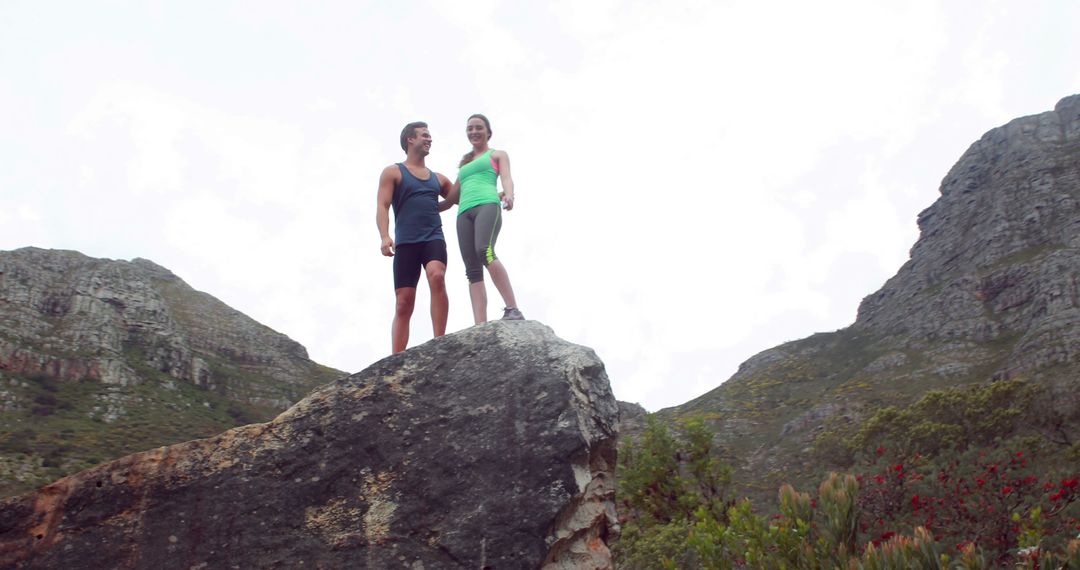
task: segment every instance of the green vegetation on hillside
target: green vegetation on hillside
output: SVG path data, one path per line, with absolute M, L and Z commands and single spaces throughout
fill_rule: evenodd
M 994 448 L 1021 442 L 1033 451 L 1059 463 L 1080 460 L 1080 394 L 1018 380 L 971 385 L 931 391 L 910 405 L 882 407 L 859 424 L 839 425 L 818 435 L 815 445 L 820 457 L 827 463 L 844 467 L 850 466 L 883 445 L 895 457 L 906 459 L 918 454 L 932 457 L 948 452 L 961 452 L 973 448 Z
M 618 502 L 625 532 L 615 549 L 620 569 L 811 568 L 992 568 L 1013 565 L 1024 568 L 1080 567 L 1080 466 L 1076 395 L 1016 381 L 931 391 L 910 405 L 883 407 L 864 422 L 833 430 L 819 438 L 819 453 L 845 462 L 850 474 L 818 472 L 818 481 L 824 479 L 815 498 L 782 484 L 775 503 L 736 499 L 730 477 L 703 419 L 684 419 L 673 433 L 654 417 L 642 435 L 623 443 L 620 454 Z
M 135 386 L 106 385 L 96 381 L 61 382 L 47 377 L 4 374 L 0 379 L 0 390 L 6 410 L 0 416 L 0 496 L 17 494 L 48 483 L 58 478 L 128 454 L 216 434 L 236 426 L 269 419 L 273 414 L 234 402 L 217 393 L 156 373 L 150 380 Z
M 4 351 L 0 373 L 0 496 L 26 491 L 82 469 L 136 452 L 213 435 L 236 426 L 269 420 L 317 386 L 339 379 L 343 374 L 310 361 L 302 345 L 253 320 L 206 293 L 196 291 L 166 269 L 146 260 L 120 261 L 91 259 L 77 252 L 28 248 L 0 254 L 5 270 L 0 302 L 0 348 Z

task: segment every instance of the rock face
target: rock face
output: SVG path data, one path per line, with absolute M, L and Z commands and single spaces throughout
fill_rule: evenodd
M 303 346 L 192 288 L 169 271 L 147 260 L 121 261 L 93 259 L 76 252 L 27 248 L 0 253 L 0 412 L 0 496 L 25 491 L 65 475 L 129 453 L 215 434 L 231 427 L 272 418 L 318 386 L 346 375 L 310 361 Z
M 207 294 L 195 291 L 170 271 L 142 258 L 128 262 L 89 258 L 77 252 L 28 248 L 0 253 L 0 369 L 10 373 L 42 375 L 64 381 L 93 380 L 116 385 L 137 384 L 145 379 L 139 368 L 146 368 L 195 385 L 220 390 L 258 405 L 284 409 L 313 387 L 310 382 L 318 366 L 311 362 L 303 346 L 232 309 Z M 244 382 L 244 372 L 255 374 L 267 381 Z
M 921 235 L 911 252 L 911 259 L 879 290 L 861 303 L 855 327 L 871 334 L 911 337 L 914 341 L 985 342 L 1006 339 L 1015 342 L 995 376 L 1008 377 L 1049 364 L 1073 360 L 1080 352 L 1080 262 L 1080 94 L 1060 101 L 1054 111 L 1016 120 L 991 131 L 970 147 L 941 183 L 941 198 L 918 216 Z
M 619 413 L 619 430 L 620 434 L 637 434 L 643 431 L 647 424 L 648 411 L 639 404 L 621 401 L 618 401 Z
M 745 480 L 761 482 L 762 493 L 774 494 L 778 482 L 789 480 L 802 469 L 814 469 L 809 447 L 829 422 L 856 422 L 867 409 L 911 401 L 928 390 L 974 382 L 1019 377 L 1048 385 L 1063 406 L 1079 406 L 1080 379 L 1080 94 L 1061 99 L 1053 111 L 1018 119 L 988 132 L 965 152 L 941 183 L 941 197 L 917 217 L 921 233 L 908 261 L 880 290 L 863 299 L 855 324 L 837 332 L 819 334 L 762 352 L 744 363 L 733 377 L 708 394 L 661 414 L 671 416 L 709 412 L 724 443 L 749 460 L 742 466 Z
M 33 493 L 0 502 L 0 566 L 7 568 L 394 568 L 421 569 L 612 568 L 606 542 L 616 531 L 613 479 L 618 411 L 602 364 L 592 351 L 560 340 L 544 325 L 527 321 L 490 323 L 438 339 L 375 363 L 367 369 L 316 391 L 271 422 L 233 429 L 215 437 L 136 454 L 60 480 Z

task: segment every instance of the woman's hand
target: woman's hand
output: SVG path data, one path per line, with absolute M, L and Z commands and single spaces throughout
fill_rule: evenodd
M 513 193 L 508 193 L 504 191 L 499 193 L 499 196 L 502 203 L 503 208 L 508 211 L 513 209 L 514 201 L 514 197 Z

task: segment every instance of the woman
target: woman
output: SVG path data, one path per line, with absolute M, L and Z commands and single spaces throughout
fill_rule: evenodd
M 457 233 L 459 245 L 470 285 L 470 295 L 475 323 L 479 324 L 487 321 L 487 298 L 482 267 L 486 267 L 505 304 L 503 320 L 524 320 L 523 314 L 519 311 L 506 269 L 495 254 L 494 248 L 501 226 L 500 200 L 506 210 L 512 210 L 514 202 L 514 185 L 511 175 L 508 155 L 505 151 L 492 149 L 487 145 L 492 134 L 490 123 L 484 115 L 474 114 L 467 120 L 467 136 L 473 147 L 472 151 L 464 155 L 459 166 L 459 175 L 449 199 L 458 201 Z M 503 193 L 497 191 L 497 180 L 501 180 Z

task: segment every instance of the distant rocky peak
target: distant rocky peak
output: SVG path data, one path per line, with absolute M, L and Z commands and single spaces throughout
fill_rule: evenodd
M 1055 302 L 1054 297 L 1073 296 L 1076 258 L 1080 251 L 1080 95 L 1063 98 L 1052 111 L 1020 118 L 992 130 L 971 145 L 942 181 L 940 198 L 917 217 L 921 235 L 911 251 L 910 260 L 881 289 L 862 300 L 855 327 L 886 334 L 913 333 L 920 337 L 989 340 L 1005 335 L 1022 334 Z
M 129 262 L 92 258 L 77 252 L 29 247 L 0 253 L 0 370 L 29 375 L 42 375 L 62 380 L 86 379 L 121 385 L 139 384 L 157 375 L 223 391 L 238 400 L 281 410 L 312 387 L 339 374 L 309 361 L 305 347 L 206 294 L 193 289 L 171 271 L 147 259 L 137 258 Z
M 153 278 L 170 281 L 174 281 L 179 279 L 173 272 L 147 259 L 136 257 L 130 263 Z
M 1074 94 L 1066 97 L 1060 100 L 1055 107 L 1055 112 L 1064 114 L 1068 114 L 1071 118 L 1070 123 L 1070 127 L 1073 133 L 1080 132 L 1080 94 Z
M 693 401 L 659 413 L 669 419 L 704 413 L 717 431 L 718 442 L 741 459 L 736 476 L 750 493 L 785 483 L 810 483 L 814 468 L 850 466 L 854 458 L 845 446 L 879 409 L 913 402 L 931 391 L 1014 378 L 1053 395 L 1045 411 L 1050 418 L 1075 418 L 1080 375 L 1080 94 L 1059 101 L 1054 111 L 1017 119 L 988 132 L 968 148 L 942 181 L 940 197 L 917 218 L 921 234 L 907 262 L 877 291 L 863 299 L 854 325 L 834 332 L 820 333 L 766 350 L 744 362 L 733 377 Z

